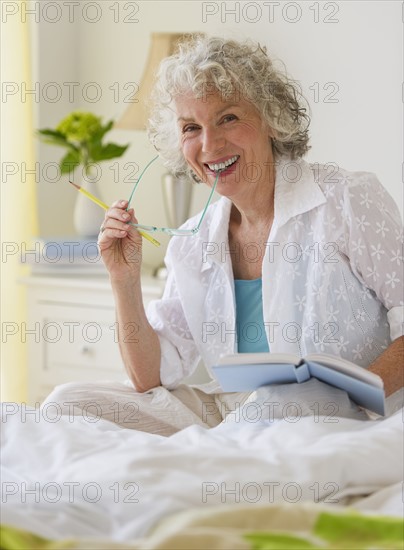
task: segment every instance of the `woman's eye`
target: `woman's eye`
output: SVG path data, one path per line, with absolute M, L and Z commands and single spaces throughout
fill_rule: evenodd
M 186 133 L 191 132 L 197 129 L 197 126 L 195 125 L 188 125 L 183 128 L 183 133 Z
M 228 122 L 236 119 L 236 116 L 232 114 L 231 114 L 224 116 L 223 120 L 224 122 Z

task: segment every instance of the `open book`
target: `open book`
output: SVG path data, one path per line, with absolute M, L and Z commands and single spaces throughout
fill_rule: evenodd
M 385 397 L 382 379 L 377 375 L 368 371 L 364 368 L 339 357 L 323 354 L 312 354 L 303 359 L 292 354 L 252 353 L 241 353 L 232 355 L 222 356 L 217 365 L 213 366 L 213 371 L 224 392 L 242 392 L 253 391 L 262 386 L 274 384 L 297 383 L 303 383 L 311 378 L 315 378 L 332 386 L 345 390 L 354 402 L 381 415 L 385 415 Z

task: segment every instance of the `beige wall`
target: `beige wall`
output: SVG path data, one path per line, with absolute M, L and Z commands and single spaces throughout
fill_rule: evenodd
M 103 0 L 92 2 L 60 2 L 59 20 L 51 22 L 58 15 L 48 1 L 34 3 L 48 6 L 48 11 L 40 12 L 32 32 L 35 79 L 44 91 L 48 83 L 56 81 L 63 91 L 61 100 L 53 103 L 41 97 L 36 104 L 36 126 L 53 126 L 66 114 L 76 107 L 92 111 L 107 118 L 117 117 L 124 111 L 125 83 L 138 82 L 142 75 L 152 31 L 178 32 L 201 31 L 241 39 L 250 37 L 266 45 L 273 56 L 283 60 L 290 74 L 299 81 L 312 107 L 312 149 L 307 159 L 313 162 L 333 162 L 348 169 L 374 171 L 401 207 L 402 203 L 401 167 L 403 146 L 401 116 L 402 36 L 401 3 L 393 1 L 351 2 L 250 2 L 146 1 L 130 2 Z M 42 178 L 38 186 L 39 216 L 42 235 L 74 235 L 71 215 L 75 196 L 65 179 L 55 183 Z M 145 164 L 154 154 L 142 132 L 113 131 L 108 139 L 132 145 L 119 163 L 119 181 L 113 182 L 112 164 L 105 163 L 100 184 L 103 198 L 108 201 L 129 195 L 130 185 L 121 181 L 129 175 L 127 163 Z M 142 215 L 155 223 L 165 223 L 162 203 L 139 190 L 139 202 L 142 206 Z M 59 160 L 62 150 L 38 144 L 38 158 L 41 165 Z M 158 250 L 151 246 L 145 248 L 146 263 L 157 265 L 163 257 L 164 247 Z M 99 99 L 91 104 L 82 95 L 89 83 L 95 83 L 102 92 Z M 200 186 L 195 189 L 192 211 L 199 211 L 208 191 Z M 74 97 L 69 98 L 67 82 L 76 82 Z M 109 87 L 114 86 L 120 93 L 118 99 Z M 156 169 L 156 180 L 162 174 Z M 90 85 L 86 91 L 96 91 Z

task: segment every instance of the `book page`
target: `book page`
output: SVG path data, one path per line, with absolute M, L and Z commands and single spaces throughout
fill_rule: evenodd
M 255 364 L 290 364 L 297 365 L 301 362 L 301 358 L 294 354 L 277 354 L 266 352 L 259 353 L 243 353 L 227 355 L 222 355 L 216 365 L 232 365 Z
M 370 372 L 365 368 L 357 365 L 349 361 L 336 356 L 324 354 L 311 354 L 305 358 L 305 362 L 315 362 L 321 364 L 348 375 L 352 377 L 372 385 L 383 388 L 383 382 L 381 378 L 374 373 Z

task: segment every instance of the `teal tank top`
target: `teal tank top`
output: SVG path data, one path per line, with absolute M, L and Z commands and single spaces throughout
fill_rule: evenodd
M 262 280 L 261 278 L 252 280 L 243 280 L 235 279 L 236 320 L 238 349 L 238 353 L 246 353 L 269 352 L 269 347 L 264 325 L 262 305 Z

